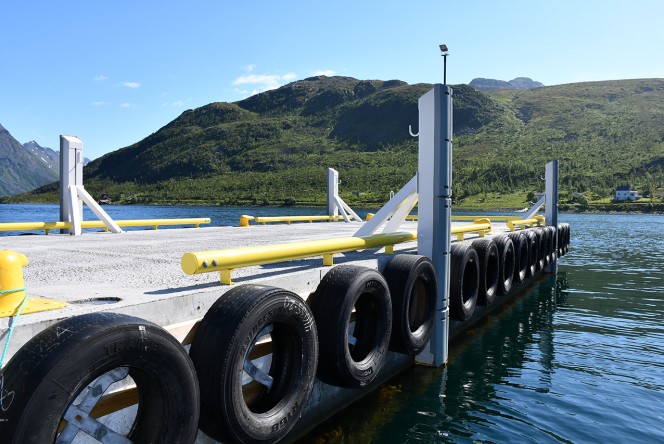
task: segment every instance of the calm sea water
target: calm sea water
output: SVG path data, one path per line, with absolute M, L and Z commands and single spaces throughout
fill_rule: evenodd
M 303 439 L 302 443 L 525 443 L 664 442 L 664 217 L 627 215 L 561 215 L 560 220 L 571 224 L 572 242 L 569 253 L 561 259 L 558 275 L 543 278 L 506 309 L 452 345 L 448 366 L 437 370 L 416 367 L 406 370 L 369 396 L 355 403 L 320 426 Z M 264 215 L 324 214 L 324 209 L 109 206 L 107 210 L 114 219 L 212 217 L 212 226 L 237 225 L 241 214 Z M 0 222 L 21 221 L 55 221 L 58 217 L 58 207 L 54 205 L 0 205 Z

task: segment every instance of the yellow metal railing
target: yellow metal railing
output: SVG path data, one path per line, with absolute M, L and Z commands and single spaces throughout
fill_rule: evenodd
M 417 231 L 404 231 L 402 232 L 381 234 L 359 237 L 349 237 L 310 241 L 222 250 L 188 253 L 184 254 L 181 259 L 181 266 L 186 275 L 191 275 L 212 272 L 219 272 L 221 284 L 232 284 L 231 272 L 238 268 L 260 265 L 319 256 L 323 256 L 323 266 L 333 266 L 333 254 L 385 246 L 385 254 L 393 254 L 393 248 L 395 244 L 417 240 Z M 485 219 L 475 221 L 470 225 L 452 227 L 451 234 L 456 235 L 458 241 L 463 241 L 464 234 L 477 233 L 481 237 L 491 232 L 491 222 Z
M 531 219 L 519 220 L 515 220 L 507 221 L 506 225 L 510 228 L 510 231 L 515 231 L 517 225 L 522 229 L 526 228 L 526 226 L 533 228 L 535 224 L 539 227 L 545 225 L 545 220 L 544 216 L 540 216 L 538 215 Z
M 519 216 L 452 216 L 451 219 L 458 221 L 465 221 L 470 220 L 474 221 L 477 220 L 486 219 L 492 221 L 502 221 L 519 220 Z
M 264 225 L 269 222 L 286 222 L 290 225 L 291 222 L 295 222 L 308 221 L 310 224 L 314 221 L 322 221 L 343 220 L 343 216 L 282 216 L 260 217 L 255 217 L 247 215 L 242 215 L 240 219 L 240 226 L 242 227 L 249 226 L 249 221 L 253 220 L 257 223 L 261 223 Z M 354 218 L 349 215 L 350 220 Z
M 333 254 L 384 246 L 387 254 L 392 254 L 394 244 L 417 240 L 417 232 L 397 232 L 399 233 L 380 234 L 362 237 L 351 237 L 280 244 L 213 251 L 186 253 L 181 260 L 181 265 L 184 272 L 189 275 L 211 272 L 220 272 L 220 279 L 222 284 L 231 284 L 231 272 L 238 268 L 319 256 L 323 256 L 323 265 L 329 266 L 333 265 Z
M 453 226 L 451 229 L 451 234 L 457 236 L 457 241 L 464 241 L 464 234 L 473 233 L 478 233 L 479 237 L 484 237 L 486 233 L 492 232 L 491 220 L 485 218 L 483 219 L 478 219 L 473 221 L 473 225 Z
M 119 220 L 115 221 L 119 227 L 153 226 L 156 231 L 158 226 L 171 225 L 186 225 L 193 224 L 197 228 L 202 224 L 208 224 L 212 222 L 209 218 L 185 218 L 181 219 L 155 219 L 133 220 Z M 48 236 L 50 230 L 59 229 L 72 229 L 71 222 L 18 222 L 16 223 L 0 223 L 0 231 L 20 231 L 45 230 Z M 106 232 L 108 229 L 102 221 L 81 221 L 81 228 L 104 228 Z
M 451 216 L 451 220 L 456 221 L 472 221 L 486 219 L 492 221 L 506 221 L 519 220 L 519 216 Z M 418 220 L 418 215 L 410 215 L 406 217 L 406 220 Z

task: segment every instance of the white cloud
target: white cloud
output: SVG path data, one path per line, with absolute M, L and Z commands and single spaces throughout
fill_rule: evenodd
M 107 77 L 102 75 L 101 75 L 94 77 L 94 79 L 92 80 L 96 81 L 107 80 Z
M 129 103 L 124 103 L 120 105 L 120 107 L 133 108 L 137 107 L 137 105 Z
M 183 101 L 176 101 L 171 104 L 171 106 L 182 106 L 184 105 Z
M 335 71 L 331 70 L 319 70 L 314 72 L 314 75 L 318 76 L 321 75 L 329 76 L 333 76 L 337 73 Z
M 122 85 L 132 88 L 138 88 L 140 85 L 140 83 L 132 82 L 121 82 Z
M 259 85 L 252 93 L 252 95 L 262 92 L 275 89 L 281 87 L 283 81 L 288 81 L 296 78 L 296 74 L 292 73 L 289 73 L 282 76 L 278 75 L 256 74 L 249 74 L 255 67 L 255 65 L 250 65 L 246 67 L 248 73 L 241 76 L 231 83 L 234 85 L 239 85 L 248 84 Z M 245 94 L 246 90 L 234 89 L 238 93 Z
M 161 106 L 162 108 L 166 106 L 168 106 L 168 102 L 165 103 Z
M 99 101 L 95 102 L 90 103 L 95 106 L 104 105 L 104 104 L 108 104 L 107 102 Z
M 191 96 L 190 98 L 187 99 L 187 102 L 191 102 L 192 100 Z
M 250 75 L 240 76 L 231 84 L 235 85 L 248 84 L 262 84 L 269 89 L 273 89 L 279 87 L 279 81 L 281 77 L 277 75 L 262 75 L 248 74 Z
M 163 94 L 162 92 L 162 97 L 167 95 L 169 93 L 165 92 Z

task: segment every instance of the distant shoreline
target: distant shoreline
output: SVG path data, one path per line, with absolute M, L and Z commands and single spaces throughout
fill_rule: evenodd
M 185 207 L 213 207 L 236 208 L 316 208 L 316 209 L 325 208 L 325 205 L 294 205 L 290 207 L 279 205 L 214 205 L 171 203 L 159 203 L 157 204 L 111 204 L 111 206 L 124 206 L 128 207 L 139 206 L 162 206 Z M 573 210 L 559 210 L 559 214 L 580 214 L 617 215 L 664 215 L 664 212 L 658 211 L 600 211 L 575 209 Z M 452 207 L 454 212 L 475 212 L 498 213 L 515 213 L 518 211 L 514 209 L 495 208 L 487 209 L 456 208 Z M 358 210 L 378 210 L 383 207 L 375 206 L 355 206 L 351 208 Z M 21 203 L 10 203 L 16 205 L 59 205 L 56 203 L 45 203 L 19 202 Z M 544 210 L 539 210 L 538 213 L 544 213 Z M 0 203 L 1 206 L 6 203 Z

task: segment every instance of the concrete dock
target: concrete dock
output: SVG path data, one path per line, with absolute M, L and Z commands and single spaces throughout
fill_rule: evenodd
M 55 322 L 73 316 L 94 312 L 114 312 L 136 316 L 166 327 L 202 318 L 211 305 L 232 286 L 220 284 L 218 272 L 187 276 L 179 265 L 182 255 L 189 252 L 215 250 L 352 236 L 360 227 L 361 223 L 299 223 L 261 226 L 149 230 L 120 233 L 86 233 L 81 236 L 58 235 L 12 236 L 2 237 L 1 249 L 9 249 L 26 255 L 30 262 L 23 270 L 28 295 L 64 301 L 68 304 L 65 308 L 20 316 L 12 336 L 7 359 L 32 337 Z M 313 291 L 330 267 L 324 266 L 321 257 L 236 269 L 232 280 L 238 284 L 257 283 L 285 288 L 306 298 Z M 364 389 L 354 390 L 328 386 L 317 381 L 311 400 L 291 438 L 295 438 L 349 403 L 377 387 L 399 371 L 413 363 L 413 357 L 390 352 L 381 376 Z M 381 270 L 393 256 L 384 253 L 384 248 L 375 248 L 334 255 L 334 265 L 351 262 Z M 394 245 L 394 252 L 417 253 L 417 241 Z M 0 318 L 0 345 L 4 345 L 10 318 Z M 509 232 L 504 223 L 494 222 L 493 235 Z M 417 230 L 417 222 L 405 222 L 401 230 Z M 198 443 L 216 443 L 199 432 Z M 466 240 L 476 239 L 478 234 L 466 234 Z M 471 222 L 454 222 L 452 226 L 467 225 Z M 324 407 L 315 400 L 326 400 Z

